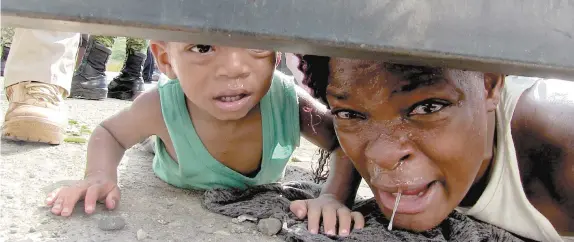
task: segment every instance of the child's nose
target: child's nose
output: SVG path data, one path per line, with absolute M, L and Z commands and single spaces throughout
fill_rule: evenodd
M 408 162 L 412 157 L 414 153 L 414 149 L 413 146 L 408 139 L 406 134 L 393 135 L 385 134 L 381 134 L 373 141 L 369 143 L 365 151 L 365 156 L 368 160 L 368 162 L 372 162 L 379 167 L 389 171 L 393 170 L 398 167 L 399 164 L 403 162 Z
M 228 48 L 225 54 L 221 56 L 221 64 L 218 69 L 216 74 L 219 76 L 223 76 L 228 78 L 235 79 L 246 77 L 249 73 L 249 66 L 248 59 L 245 54 L 245 50 L 238 49 L 232 48 Z

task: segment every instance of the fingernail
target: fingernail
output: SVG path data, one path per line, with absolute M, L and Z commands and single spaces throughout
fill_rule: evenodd
M 62 210 L 62 214 L 68 214 L 69 213 L 69 209 L 67 208 L 65 208 Z
M 111 207 L 114 208 L 115 208 L 115 204 L 116 204 L 115 200 L 112 200 L 111 203 Z
M 298 217 L 302 217 L 303 216 L 303 212 L 299 210 L 298 212 L 297 210 L 297 215 Z
M 344 229 L 340 231 L 340 235 L 343 236 L 344 236 L 348 235 L 348 231 L 345 229 Z
M 317 232 L 317 231 L 313 229 L 309 231 L 311 232 L 309 233 L 316 234 Z
M 332 230 L 330 230 L 325 233 L 329 235 L 334 235 L 334 231 Z
M 91 206 L 87 206 L 86 209 L 89 213 L 90 212 L 94 210 L 94 207 L 90 205 Z

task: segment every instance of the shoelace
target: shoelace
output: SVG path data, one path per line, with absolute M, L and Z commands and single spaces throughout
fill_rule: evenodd
M 49 102 L 54 105 L 58 105 L 59 103 L 63 101 L 63 98 L 57 87 L 49 84 L 34 82 L 30 82 L 25 85 L 25 89 L 27 90 L 27 94 L 33 97 L 34 99 Z

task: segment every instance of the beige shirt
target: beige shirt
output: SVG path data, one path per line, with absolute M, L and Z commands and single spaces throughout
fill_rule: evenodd
M 494 161 L 486 189 L 474 206 L 470 208 L 458 208 L 464 213 L 485 222 L 492 224 L 523 237 L 540 241 L 563 241 L 568 239 L 560 236 L 548 219 L 532 206 L 527 198 L 522 185 L 518 166 L 516 152 L 511 133 L 511 120 L 518 100 L 522 93 L 535 84 L 538 78 L 531 78 L 510 76 L 505 79 L 505 86 L 502 91 L 500 103 L 496 112 L 497 143 Z

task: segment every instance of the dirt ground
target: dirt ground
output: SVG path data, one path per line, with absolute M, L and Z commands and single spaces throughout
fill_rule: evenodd
M 97 212 L 90 216 L 85 215 L 80 203 L 71 218 L 64 218 L 53 216 L 44 204 L 46 194 L 59 186 L 81 178 L 83 174 L 87 144 L 69 142 L 56 146 L 1 140 L 0 177 L 0 241 L 279 241 L 278 237 L 268 237 L 258 232 L 255 224 L 248 222 L 237 224 L 233 223 L 230 218 L 211 213 L 203 209 L 200 203 L 201 193 L 178 189 L 168 185 L 155 177 L 151 168 L 152 155 L 137 147 L 128 150 L 119 167 L 119 184 L 122 194 L 119 208 L 113 211 L 106 211 L 101 204 Z M 103 119 L 129 105 L 130 102 L 111 99 L 103 101 L 95 101 L 68 99 L 70 126 L 82 126 L 91 130 Z M 285 180 L 311 179 L 310 168 L 317 147 L 302 139 L 302 145 L 296 152 L 295 156 L 299 162 L 291 162 L 287 170 Z M 103 231 L 97 224 L 108 219 L 119 219 L 125 221 L 125 228 L 114 231 Z M 2 92 L 2 118 L 8 105 Z M 369 196 L 368 188 L 363 184 L 359 194 Z

